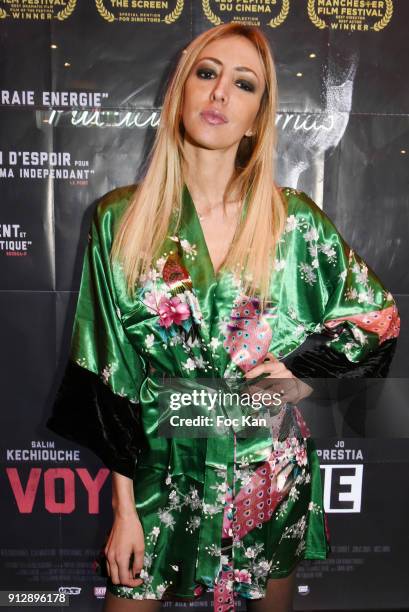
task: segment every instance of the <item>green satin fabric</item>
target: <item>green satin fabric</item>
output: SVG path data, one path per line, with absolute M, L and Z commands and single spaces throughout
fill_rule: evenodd
M 127 397 L 140 406 L 147 447 L 135 466 L 134 485 L 136 505 L 145 533 L 145 584 L 134 589 L 109 584 L 109 589 L 121 597 L 160 597 L 169 585 L 174 596 L 193 597 L 201 584 L 212 588 L 221 566 L 220 544 L 223 516 L 223 502 L 226 482 L 235 485 L 235 495 L 244 487 L 249 474 L 272 454 L 274 443 L 271 434 L 260 438 L 237 438 L 235 462 L 233 436 L 200 439 L 158 437 L 160 374 L 194 380 L 199 377 L 241 378 L 243 372 L 224 346 L 226 326 L 229 322 L 239 290 L 229 273 L 215 274 L 193 201 L 185 184 L 182 196 L 182 219 L 177 242 L 171 234 L 163 245 L 163 259 L 176 252 L 189 275 L 198 302 L 190 302 L 191 313 L 190 324 L 198 330 L 198 338 L 187 348 L 159 323 L 159 316 L 145 305 L 149 284 L 139 287 L 135 300 L 128 297 L 121 267 L 109 262 L 109 250 L 119 221 L 133 192 L 133 187 L 116 190 L 103 199 L 96 211 L 85 258 L 72 339 L 71 358 L 84 367 L 100 375 L 113 392 Z M 375 275 L 346 244 L 332 223 L 306 194 L 289 188 L 282 189 L 288 208 L 286 229 L 279 243 L 270 299 L 264 318 L 273 332 L 269 350 L 281 359 L 300 346 L 309 334 L 321 330 L 327 321 L 390 307 L 395 303 Z M 307 452 L 307 465 L 303 468 L 291 457 L 285 485 L 293 491 L 262 526 L 249 532 L 233 551 L 235 568 L 248 572 L 246 580 L 234 582 L 234 590 L 246 597 L 263 597 L 268 577 L 286 576 L 301 559 L 325 559 L 330 549 L 324 520 L 320 468 L 312 438 L 300 438 Z M 344 353 L 352 361 L 358 361 L 379 344 L 378 334 L 360 328 L 350 320 L 341 333 L 331 341 L 331 346 Z M 167 288 L 159 273 L 156 290 Z M 235 478 L 234 469 L 239 469 L 239 477 Z

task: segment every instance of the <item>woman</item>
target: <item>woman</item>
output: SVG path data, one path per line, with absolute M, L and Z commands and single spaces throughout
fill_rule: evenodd
M 330 548 L 323 507 L 319 464 L 314 444 L 295 404 L 312 389 L 298 377 L 380 376 L 386 371 L 400 327 L 395 302 L 366 264 L 348 247 L 330 220 L 305 193 L 289 188 L 278 188 L 272 179 L 275 144 L 276 72 L 267 41 L 258 29 L 237 24 L 225 24 L 202 33 L 183 51 L 165 97 L 160 124 L 145 178 L 138 186 L 117 189 L 104 197 L 95 210 L 84 266 L 73 330 L 70 359 L 48 426 L 54 431 L 92 449 L 112 471 L 114 522 L 104 549 L 108 575 L 105 611 L 159 609 L 161 599 L 193 599 L 212 589 L 216 612 L 234 609 L 236 594 L 245 597 L 251 610 L 276 612 L 290 610 L 296 565 L 302 559 L 326 559 Z M 157 427 L 163 416 L 159 399 L 163 375 L 188 382 L 206 379 L 254 383 L 262 378 L 278 380 L 282 402 L 268 435 L 243 438 L 239 428 L 222 437 L 159 437 Z M 309 338 L 319 339 L 311 350 L 300 350 Z

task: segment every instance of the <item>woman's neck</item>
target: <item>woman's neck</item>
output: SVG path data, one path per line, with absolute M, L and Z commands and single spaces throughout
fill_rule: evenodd
M 223 151 L 218 151 L 200 148 L 185 142 L 185 151 L 186 161 L 183 170 L 184 178 L 195 205 L 202 210 L 210 210 L 223 205 L 223 201 L 225 197 L 227 184 L 235 172 L 235 160 L 236 152 L 231 149 Z M 239 194 L 229 194 L 229 201 L 233 202 L 240 198 Z

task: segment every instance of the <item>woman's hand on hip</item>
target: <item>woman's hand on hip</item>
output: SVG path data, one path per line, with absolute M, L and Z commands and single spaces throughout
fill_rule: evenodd
M 245 378 L 250 381 L 255 378 L 263 374 L 268 374 L 261 382 L 258 382 L 256 387 L 260 392 L 271 393 L 279 393 L 281 398 L 282 403 L 290 402 L 295 404 L 312 393 L 313 389 L 301 380 L 295 377 L 290 370 L 271 353 L 268 351 L 264 362 L 254 367 L 245 374 Z M 273 383 L 271 379 L 277 379 Z

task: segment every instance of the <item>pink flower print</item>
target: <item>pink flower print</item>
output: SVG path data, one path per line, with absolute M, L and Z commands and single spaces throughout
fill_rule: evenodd
M 159 291 L 155 289 L 152 291 L 150 291 L 145 294 L 143 302 L 152 312 L 158 314 L 158 305 L 162 299 L 167 297 L 163 291 Z
M 237 582 L 251 584 L 251 576 L 248 570 L 243 570 L 235 569 L 234 572 L 234 580 Z
M 158 305 L 159 321 L 160 325 L 167 328 L 173 324 L 180 325 L 182 322 L 190 317 L 190 310 L 187 304 L 181 301 L 179 297 L 175 296 L 170 299 L 164 296 L 160 300 Z
M 295 455 L 297 463 L 300 466 L 307 465 L 307 455 L 305 446 L 301 445 L 298 445 L 295 449 Z

